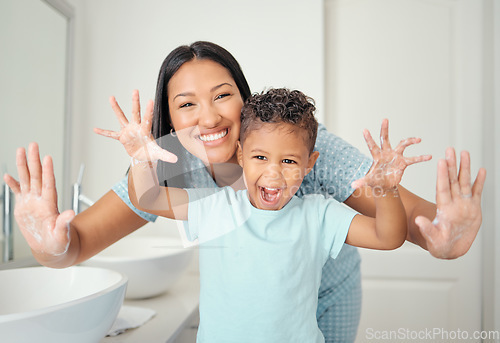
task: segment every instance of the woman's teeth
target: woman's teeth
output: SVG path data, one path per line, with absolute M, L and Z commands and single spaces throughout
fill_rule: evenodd
M 200 135 L 199 137 L 201 141 L 208 142 L 223 138 L 224 137 L 227 135 L 228 131 L 228 129 L 226 129 L 216 134 Z

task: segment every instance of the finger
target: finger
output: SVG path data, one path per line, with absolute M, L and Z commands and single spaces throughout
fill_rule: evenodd
M 407 166 L 417 163 L 428 161 L 432 159 L 432 156 L 430 155 L 420 155 L 422 156 L 410 157 L 405 158 L 405 163 L 406 161 Z
M 5 173 L 3 178 L 5 182 L 16 196 L 20 193 L 20 185 L 18 181 L 14 179 L 11 175 Z
M 458 175 L 458 181 L 460 189 L 461 194 L 465 196 L 471 196 L 472 194 L 471 182 L 470 165 L 470 156 L 468 152 L 462 150 L 461 154 L 460 165 Z
M 381 127 L 380 136 L 381 145 L 381 149 L 389 149 L 391 148 L 388 131 L 389 127 L 388 119 L 383 119 Z
M 451 194 L 449 178 L 448 170 L 446 161 L 440 160 L 438 163 L 437 184 L 436 185 L 436 200 L 438 207 L 451 203 Z
M 42 192 L 41 194 L 43 198 L 47 200 L 52 204 L 54 204 L 57 208 L 57 195 L 55 179 L 53 167 L 53 162 L 51 156 L 46 156 L 43 160 L 43 181 Z
M 38 144 L 34 143 L 31 143 L 28 148 L 28 165 L 30 176 L 30 190 L 34 195 L 38 196 L 41 194 L 42 182 L 42 168 L 40 160 Z
M 448 148 L 446 151 L 446 159 L 449 177 L 450 186 L 451 194 L 453 197 L 458 196 L 460 196 L 460 187 L 458 183 L 457 170 L 455 150 L 452 148 Z
M 23 148 L 18 148 L 16 152 L 16 166 L 18 171 L 20 186 L 21 193 L 29 193 L 30 189 L 30 177 L 26 158 L 25 149 Z
M 365 129 L 363 132 L 364 137 L 372 156 L 374 157 L 379 154 L 380 150 L 376 143 L 372 137 L 369 131 Z
M 115 115 L 120 123 L 121 127 L 126 127 L 124 126 L 128 125 L 128 121 L 126 117 L 118 104 L 115 98 L 116 97 L 111 96 L 109 99 L 109 101 L 113 110 L 115 114 Z
M 395 149 L 395 152 L 399 154 L 403 154 L 404 151 L 408 146 L 420 143 L 421 141 L 421 139 L 420 138 L 412 137 L 413 138 L 408 138 L 401 141 Z
M 132 96 L 132 119 L 134 123 L 140 123 L 141 121 L 140 108 L 140 99 L 138 90 L 134 90 Z
M 482 192 L 484 185 L 486 177 L 486 171 L 484 168 L 480 168 L 478 172 L 478 174 L 474 183 L 472 187 L 472 193 L 474 197 L 481 197 Z
M 153 100 L 149 100 L 147 105 L 146 108 L 146 112 L 143 119 L 144 125 L 144 130 L 148 133 L 152 132 L 151 131 L 153 118 L 154 107 L 154 103 Z
M 118 140 L 119 140 L 121 133 L 119 132 L 108 130 L 106 130 L 98 128 L 93 128 L 94 132 L 100 135 Z

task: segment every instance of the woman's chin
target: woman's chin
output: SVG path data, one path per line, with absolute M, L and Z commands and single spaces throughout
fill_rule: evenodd
M 203 158 L 199 157 L 204 161 L 205 164 L 214 164 L 233 163 L 237 163 L 236 155 L 236 151 L 220 151 L 223 149 L 207 149 L 206 154 Z

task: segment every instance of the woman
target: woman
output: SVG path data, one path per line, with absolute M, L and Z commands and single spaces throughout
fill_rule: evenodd
M 250 94 L 249 87 L 237 62 L 226 50 L 210 42 L 197 42 L 189 46 L 178 47 L 167 56 L 160 70 L 157 89 L 152 132 L 155 138 L 167 137 L 172 131 L 180 143 L 159 144 L 179 157 L 179 163 L 163 164 L 163 169 L 180 168 L 175 174 L 183 174 L 180 181 L 194 187 L 232 185 L 239 175 L 235 161 L 236 143 L 239 137 L 240 111 L 243 103 Z M 16 219 L 35 256 L 40 263 L 51 267 L 63 268 L 83 261 L 155 218 L 133 208 L 128 198 L 126 180 L 121 182 L 88 209 L 75 217 L 71 210 L 59 214 L 51 158 L 47 157 L 41 166 L 37 144 L 30 144 L 27 163 L 24 148 L 17 149 L 19 182 L 6 175 L 5 180 L 16 195 Z M 471 187 L 469 154 L 461 154 L 460 170 L 457 176 L 456 158 L 453 149 L 447 149 L 446 160 L 438 164 L 437 205 L 426 201 L 401 187 L 400 192 L 408 219 L 408 240 L 422 247 L 438 258 L 456 258 L 466 253 L 474 240 L 481 223 L 480 199 L 486 173 L 482 168 Z M 318 323 L 326 342 L 345 342 L 354 341 L 360 314 L 361 293 L 359 263 L 360 259 L 356 248 L 345 245 L 337 259 L 329 261 L 324 267 L 317 312 Z M 351 182 L 364 176 L 372 163 L 354 148 L 320 127 L 315 148 L 321 153 L 314 170 L 308 175 L 297 195 L 319 193 L 332 196 L 365 215 L 373 215 L 375 207 L 372 194 L 366 188 L 353 192 L 350 186 Z M 115 99 L 111 97 L 111 104 L 122 125 L 127 122 Z M 132 116 L 140 116 L 139 95 L 134 91 Z M 119 133 L 97 129 L 96 132 L 119 139 Z M 165 160 L 175 162 L 176 156 L 165 156 Z

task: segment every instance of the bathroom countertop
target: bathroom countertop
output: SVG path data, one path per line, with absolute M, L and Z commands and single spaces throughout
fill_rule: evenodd
M 113 337 L 106 337 L 99 343 L 111 343 L 115 342 L 128 343 L 146 342 L 151 343 L 169 343 L 174 342 L 177 337 L 198 315 L 199 295 L 199 273 L 197 267 L 197 263 L 193 263 L 193 266 L 188 268 L 176 283 L 164 294 L 153 298 L 140 300 L 125 300 L 124 305 L 148 308 L 152 309 L 156 311 L 156 315 L 142 326 L 138 328 L 128 330 L 124 333 Z

